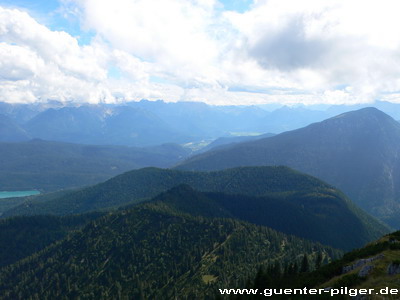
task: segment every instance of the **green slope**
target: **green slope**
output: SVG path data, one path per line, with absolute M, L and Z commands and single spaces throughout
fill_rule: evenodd
M 348 249 L 361 246 L 368 242 L 377 238 L 388 231 L 386 227 L 353 205 L 341 192 L 313 177 L 297 172 L 285 167 L 250 167 L 232 169 L 214 172 L 194 172 L 149 168 L 128 172 L 99 185 L 77 191 L 49 201 L 37 203 L 26 203 L 4 213 L 3 217 L 14 215 L 45 214 L 56 214 L 60 215 L 81 213 L 138 203 L 180 184 L 187 184 L 200 191 L 225 193 L 215 195 L 211 194 L 207 196 L 223 208 L 229 205 L 232 215 L 257 224 L 267 225 L 282 231 L 319 241 L 332 246 Z
M 321 288 L 336 289 L 335 293 L 339 292 L 341 288 L 347 287 L 347 291 L 352 293 L 345 295 L 336 295 L 333 299 L 351 299 L 362 289 L 366 290 L 373 289 L 372 293 L 362 299 L 399 299 L 399 293 L 400 255 L 400 232 L 398 231 L 387 235 L 376 241 L 362 248 L 347 253 L 340 259 L 330 263 L 312 272 L 293 274 L 286 274 L 279 276 L 275 276 L 275 280 L 266 274 L 254 276 L 252 278 L 256 277 L 253 288 L 279 287 L 280 288 L 302 288 L 306 287 L 319 289 Z M 331 298 L 328 293 L 323 296 L 314 296 L 313 299 L 326 299 Z M 302 295 L 292 299 L 309 299 L 310 295 Z M 249 297 L 245 298 L 233 297 L 233 299 L 258 299 L 262 297 Z M 287 299 L 282 296 L 275 296 L 270 299 Z M 390 294 L 390 289 L 396 289 L 398 294 Z
M 55 216 L 35 216 L 15 217 L 4 220 L 0 220 L 0 267 L 6 266 L 15 262 L 45 248 L 52 243 L 65 237 L 70 232 L 84 226 L 88 222 L 97 218 L 102 215 L 99 213 L 91 213 L 84 215 L 59 217 Z
M 272 193 L 281 193 L 319 189 L 334 189 L 331 186 L 313 177 L 290 169 L 286 167 L 244 167 L 212 172 L 196 172 L 154 168 L 145 168 L 128 172 L 115 177 L 103 183 L 70 193 L 62 197 L 43 203 L 35 203 L 46 196 L 38 196 L 35 201 L 28 206 L 23 204 L 14 210 L 6 212 L 4 216 L 27 214 L 64 214 L 81 213 L 93 210 L 115 207 L 132 203 L 136 203 L 155 196 L 160 193 L 180 184 L 187 184 L 200 191 L 208 191 L 260 196 Z
M 314 258 L 320 252 L 326 257 L 335 258 L 341 253 L 337 250 L 281 233 L 268 228 L 226 218 L 211 218 L 184 213 L 162 201 L 158 200 L 140 205 L 129 210 L 113 212 L 90 223 L 81 230 L 54 244 L 32 256 L 0 270 L 0 298 L 15 299 L 74 299 L 79 297 L 86 299 L 204 299 L 215 297 L 217 288 L 244 286 L 248 277 L 255 272 L 259 265 L 280 262 L 299 262 L 303 252 Z
M 6 198 L 0 199 L 0 216 L 5 212 L 14 208 L 20 205 L 25 205 L 26 208 L 28 208 L 32 200 L 36 203 L 46 202 L 51 200 L 56 199 L 73 192 L 77 191 L 82 188 L 74 188 L 64 189 L 53 192 L 49 192 L 41 194 L 19 197 Z
M 357 204 L 368 212 L 394 227 L 400 227 L 400 187 L 398 183 L 400 178 L 400 124 L 384 113 L 374 108 L 365 108 L 360 110 L 346 113 L 303 128 L 256 141 L 242 143 L 228 148 L 208 152 L 193 157 L 177 166 L 177 169 L 209 171 L 241 166 L 266 165 L 285 165 L 317 177 L 339 188 Z
M 339 194 L 334 191 L 320 191 L 319 196 L 300 192 L 283 196 L 249 196 L 218 193 L 200 193 L 185 185 L 181 185 L 157 196 L 155 201 L 163 201 L 169 208 L 199 216 L 212 217 L 230 217 L 240 219 L 251 223 L 270 227 L 282 232 L 320 242 L 337 248 L 349 250 L 365 244 L 371 240 L 371 236 L 379 236 L 379 232 L 385 232 L 383 227 L 374 228 L 370 225 L 366 226 L 354 212 L 350 210 Z M 369 230 L 374 231 L 373 235 Z

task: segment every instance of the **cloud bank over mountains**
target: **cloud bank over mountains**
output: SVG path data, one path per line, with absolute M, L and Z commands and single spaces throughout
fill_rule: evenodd
M 11 7 L 0 0 L 0 101 L 13 102 L 32 102 L 53 99 L 76 102 L 116 102 L 146 98 L 170 101 L 204 101 L 211 104 L 306 103 L 355 103 L 372 101 L 376 99 L 400 102 L 400 20 L 397 15 L 400 5 L 394 0 L 373 1 L 315 0 L 256 0 L 239 11 L 231 10 L 216 0 L 116 0 L 112 1 L 86 0 L 62 0 L 54 14 L 65 23 L 79 22 L 79 34 L 92 36 L 86 43 L 72 29 L 48 25 L 36 18 L 36 14 L 23 6 Z

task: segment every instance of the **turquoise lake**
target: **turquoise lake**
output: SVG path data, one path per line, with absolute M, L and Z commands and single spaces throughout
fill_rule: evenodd
M 40 192 L 36 190 L 31 190 L 27 191 L 0 191 L 0 199 L 5 198 L 18 197 L 22 197 L 27 196 L 40 194 Z

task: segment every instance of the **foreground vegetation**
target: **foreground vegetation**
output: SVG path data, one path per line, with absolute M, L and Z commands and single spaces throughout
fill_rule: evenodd
M 269 228 L 248 223 L 231 218 L 207 217 L 203 215 L 214 210 L 207 207 L 196 199 L 186 198 L 177 199 L 177 195 L 185 193 L 186 186 L 176 189 L 170 194 L 130 209 L 113 212 L 92 221 L 88 225 L 29 257 L 0 270 L 0 297 L 12 299 L 44 299 L 48 298 L 71 299 L 79 297 L 89 299 L 131 298 L 138 299 L 163 299 L 186 298 L 195 299 L 216 298 L 217 289 L 229 286 L 242 287 L 257 270 L 260 265 L 272 264 L 278 261 L 284 263 L 295 262 L 300 264 L 305 253 L 309 258 L 322 255 L 327 261 L 341 256 L 341 251 L 279 232 Z M 192 201 L 196 209 L 190 213 L 184 209 L 184 201 Z

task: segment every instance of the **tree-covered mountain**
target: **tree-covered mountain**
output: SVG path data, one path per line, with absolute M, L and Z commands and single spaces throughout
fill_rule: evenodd
M 101 213 L 88 213 L 90 214 L 67 216 L 60 217 L 56 216 L 32 216 L 16 217 L 0 220 L 0 268 L 12 264 L 41 250 L 53 243 L 63 238 L 69 233 L 82 227 L 91 221 L 101 216 Z
M 32 189 L 49 190 L 93 184 L 103 181 L 111 177 L 129 170 L 148 166 L 165 167 L 171 166 L 188 155 L 191 151 L 175 144 L 168 144 L 144 148 L 121 146 L 105 146 L 85 145 L 37 140 L 32 140 L 27 142 L 15 143 L 0 143 L 0 190 L 27 190 Z
M 60 198 L 62 196 L 67 194 L 79 190 L 85 187 L 78 187 L 76 188 L 68 188 L 60 190 L 50 192 L 40 193 L 33 193 L 28 196 L 11 197 L 1 198 L 0 201 L 0 216 L 5 212 L 15 207 L 23 204 L 25 205 L 29 205 L 30 201 L 34 199 L 35 203 L 45 202 L 50 201 L 54 199 Z
M 379 232 L 385 232 L 385 228 L 375 222 L 367 224 L 362 221 L 355 211 L 351 210 L 341 194 L 333 190 L 319 190 L 316 196 L 317 190 L 305 192 L 301 191 L 293 193 L 288 192 L 287 195 L 249 196 L 237 194 L 213 193 L 202 193 L 195 191 L 188 185 L 180 185 L 156 197 L 154 201 L 161 201 L 173 209 L 183 212 L 187 212 L 192 215 L 210 217 L 229 217 L 246 221 L 254 224 L 266 226 L 282 232 L 315 241 L 341 249 L 352 249 L 371 241 L 371 235 L 379 236 Z
M 400 124 L 384 113 L 374 108 L 365 108 L 360 110 L 342 114 L 319 123 L 315 123 L 304 128 L 280 134 L 270 138 L 244 143 L 227 148 L 208 152 L 193 157 L 182 163 L 178 168 L 188 170 L 215 170 L 239 166 L 266 165 L 285 165 L 317 177 L 339 188 L 349 196 L 358 205 L 387 223 L 395 227 L 400 227 L 400 187 L 398 183 L 400 179 Z
M 54 299 L 58 298 L 113 299 L 212 299 L 216 297 L 218 288 L 244 286 L 248 277 L 255 273 L 260 264 L 299 262 L 305 253 L 310 257 L 316 257 L 321 254 L 328 259 L 337 258 L 341 252 L 328 247 L 278 232 L 269 228 L 227 218 L 203 217 L 205 210 L 213 211 L 198 199 L 176 199 L 180 194 L 176 189 L 166 197 L 166 193 L 160 199 L 145 203 L 128 210 L 112 212 L 91 222 L 82 229 L 51 245 L 45 249 L 12 265 L 0 269 L 0 298 L 17 299 Z M 192 203 L 191 209 L 199 206 L 204 208 L 192 213 L 178 208 L 177 203 L 181 201 L 187 201 Z
M 213 172 L 196 172 L 151 168 L 136 170 L 120 175 L 100 184 L 74 192 L 66 194 L 58 198 L 43 202 L 29 201 L 4 212 L 3 217 L 17 215 L 50 214 L 65 215 L 114 208 L 129 204 L 135 204 L 181 184 L 187 184 L 199 191 L 224 193 L 208 195 L 213 203 L 217 204 L 234 217 L 258 224 L 272 227 L 290 234 L 294 234 L 319 241 L 337 247 L 348 248 L 359 247 L 387 232 L 387 228 L 359 209 L 339 191 L 327 184 L 311 176 L 294 171 L 286 167 L 246 167 Z M 280 219 L 276 216 L 285 216 Z

